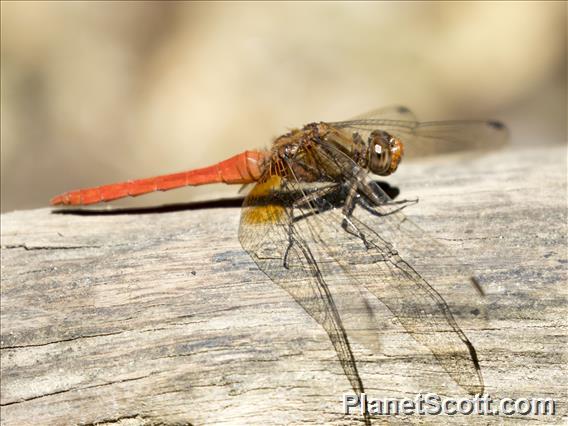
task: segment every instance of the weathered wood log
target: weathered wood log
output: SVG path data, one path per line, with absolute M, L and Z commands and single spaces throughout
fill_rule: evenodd
M 1 349 L 1 420 L 4 425 L 45 424 L 341 424 L 362 422 L 359 414 L 344 415 L 341 398 L 352 391 L 325 332 L 285 292 L 267 278 L 241 248 L 237 239 L 239 208 L 208 204 L 76 214 L 59 214 L 51 208 L 2 214 Z M 458 315 L 458 320 L 478 351 L 487 391 L 494 398 L 555 398 L 558 402 L 555 416 L 416 416 L 380 417 L 380 421 L 453 423 L 522 422 L 560 423 L 567 412 L 567 338 L 566 151 L 562 146 L 538 149 L 511 149 L 477 157 L 456 156 L 403 165 L 389 182 L 398 187 L 405 198 L 418 196 L 421 202 L 406 209 L 406 214 L 473 266 L 486 292 L 485 301 L 461 300 L 469 306 L 484 306 L 477 315 Z M 376 354 L 354 346 L 367 393 L 378 398 L 413 397 L 420 391 L 465 397 L 464 392 L 446 375 L 429 352 L 408 336 L 387 311 L 377 306 L 377 318 L 385 332 L 379 337 L 383 350 Z

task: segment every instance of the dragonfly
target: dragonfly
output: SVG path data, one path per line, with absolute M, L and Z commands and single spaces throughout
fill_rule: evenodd
M 460 263 L 452 263 L 448 250 L 405 216 L 403 210 L 408 200 L 400 202 L 391 200 L 374 177 L 390 175 L 396 171 L 403 158 L 444 152 L 497 148 L 507 141 L 507 128 L 498 121 L 451 121 L 419 122 L 407 107 L 395 106 L 375 110 L 347 121 L 335 122 L 313 122 L 276 138 L 269 149 L 246 151 L 211 166 L 184 172 L 66 192 L 53 198 L 51 205 L 87 205 L 181 187 L 223 182 L 227 184 L 254 185 L 244 199 L 239 228 L 239 240 L 243 248 L 266 275 L 289 294 L 326 332 L 352 389 L 358 396 L 365 392 L 354 354 L 352 340 L 361 340 L 373 348 L 380 330 L 369 306 L 363 309 L 351 300 L 360 300 L 363 294 L 378 299 L 417 342 L 430 350 L 439 364 L 456 383 L 471 394 L 483 394 L 484 384 L 477 352 L 471 342 L 459 326 L 447 303 L 436 288 L 452 285 L 466 274 Z

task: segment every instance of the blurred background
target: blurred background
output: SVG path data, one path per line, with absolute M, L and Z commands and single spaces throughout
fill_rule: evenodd
M 263 148 L 286 129 L 319 120 L 342 120 L 380 106 L 403 104 L 413 109 L 421 120 L 464 118 L 497 118 L 510 125 L 513 145 L 566 143 L 566 2 L 494 2 L 264 3 L 115 2 L 1 2 L 1 211 L 47 206 L 50 197 L 62 191 L 202 167 L 248 148 Z M 211 187 L 181 189 L 116 203 L 124 205 L 153 205 L 236 194 L 239 188 Z

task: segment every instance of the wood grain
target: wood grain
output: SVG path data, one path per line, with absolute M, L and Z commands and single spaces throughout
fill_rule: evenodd
M 281 289 L 268 279 L 241 248 L 237 239 L 239 208 L 213 208 L 189 205 L 158 209 L 60 215 L 51 208 L 2 214 L 1 349 L 1 423 L 7 425 L 46 424 L 196 424 L 360 424 L 361 416 L 342 414 L 341 396 L 351 390 L 325 332 Z M 454 156 L 405 165 L 388 181 L 399 189 L 403 198 L 418 196 L 421 202 L 407 208 L 407 214 L 459 257 L 473 265 L 487 294 L 484 301 L 456 294 L 457 319 L 477 349 L 488 392 L 493 398 L 555 398 L 558 402 L 556 416 L 413 416 L 381 417 L 373 422 L 479 424 L 560 423 L 567 414 L 567 302 L 566 151 L 563 146 L 537 149 L 512 149 L 476 157 Z M 368 395 L 375 397 L 414 397 L 418 391 L 436 392 L 443 396 L 467 396 L 438 366 L 430 353 L 409 337 L 385 309 L 376 304 L 376 316 L 384 332 L 380 337 L 381 352 L 353 345 Z

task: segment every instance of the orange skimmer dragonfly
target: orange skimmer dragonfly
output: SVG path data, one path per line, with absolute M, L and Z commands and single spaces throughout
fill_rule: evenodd
M 239 239 L 242 246 L 266 275 L 285 290 L 327 332 L 353 390 L 360 396 L 364 390 L 351 347 L 351 334 L 367 330 L 367 341 L 372 341 L 380 332 L 371 315 L 356 309 L 349 310 L 349 299 L 357 292 L 365 291 L 380 300 L 398 319 L 415 340 L 429 348 L 445 371 L 463 388 L 472 394 L 483 393 L 484 386 L 476 350 L 457 323 L 448 306 L 433 284 L 452 285 L 463 273 L 459 267 L 449 267 L 447 251 L 403 215 L 401 204 L 391 200 L 373 179 L 372 175 L 387 176 L 396 170 L 404 154 L 443 152 L 499 146 L 506 140 L 507 130 L 501 123 L 493 121 L 452 121 L 419 123 L 406 107 L 392 107 L 377 110 L 349 121 L 312 123 L 279 137 L 268 151 L 247 151 L 212 166 L 185 172 L 67 192 L 52 199 L 51 205 L 86 205 L 175 188 L 221 182 L 229 184 L 256 184 L 245 198 L 240 222 Z

